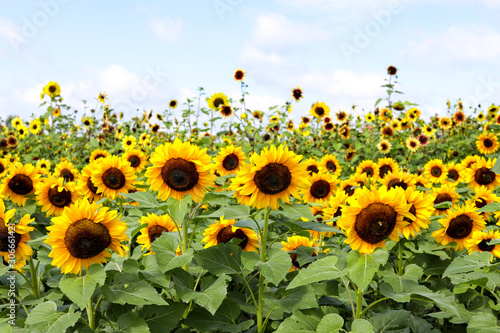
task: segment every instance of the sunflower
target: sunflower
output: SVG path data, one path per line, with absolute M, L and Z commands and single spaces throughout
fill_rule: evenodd
M 23 165 L 17 162 L 9 168 L 9 172 L 7 176 L 3 178 L 2 183 L 0 186 L 0 192 L 6 197 L 19 206 L 24 206 L 27 200 L 27 196 L 33 193 L 39 181 L 40 175 L 38 172 L 37 168 L 30 163 Z
M 387 140 L 383 139 L 377 145 L 378 150 L 382 153 L 384 154 L 388 154 L 390 151 L 391 147 L 391 143 Z
M 58 83 L 56 82 L 51 81 L 47 83 L 47 84 L 43 89 L 43 93 L 51 97 L 52 98 L 59 96 L 61 92 L 61 89 Z
M 252 165 L 250 169 L 245 168 L 232 180 L 244 186 L 239 191 L 239 195 L 252 195 L 249 204 L 257 208 L 271 207 L 271 209 L 278 209 L 278 198 L 285 202 L 290 202 L 290 194 L 300 200 L 299 189 L 310 187 L 310 183 L 307 177 L 307 170 L 303 163 L 300 163 L 302 156 L 289 151 L 288 147 L 281 145 L 277 148 L 274 146 L 264 148 L 260 155 L 254 153 L 251 158 Z
M 17 129 L 17 127 L 18 127 L 24 124 L 23 123 L 23 122 L 21 118 L 20 117 L 16 117 L 12 119 L 11 124 L 12 128 Z
M 349 178 L 342 181 L 339 186 L 340 190 L 341 190 L 349 196 L 353 196 L 360 187 L 360 183 L 359 185 L 354 179 L 350 178 Z
M 371 112 L 369 113 L 365 116 L 365 121 L 369 123 L 374 121 L 375 119 L 375 117 Z
M 39 119 L 35 119 L 30 122 L 29 130 L 31 133 L 36 135 L 36 134 L 40 133 L 41 129 L 41 122 Z
M 24 260 L 29 260 L 33 252 L 30 246 L 27 244 L 31 239 L 29 232 L 34 230 L 35 227 L 27 226 L 36 219 L 34 218 L 30 218 L 30 214 L 25 214 L 21 219 L 14 227 L 14 247 L 15 251 L 12 255 L 11 250 L 12 252 L 12 243 L 8 242 L 9 235 L 13 234 L 8 232 L 12 231 L 11 226 L 13 225 L 8 223 L 8 221 L 14 214 L 15 209 L 5 212 L 5 207 L 3 201 L 0 200 L 0 215 L 7 219 L 4 221 L 0 221 L 0 254 L 5 262 L 14 261 L 13 254 L 14 254 L 16 264 Z
M 431 125 L 427 125 L 422 128 L 423 134 L 424 134 L 429 137 L 432 137 L 434 135 L 435 131 L 435 130 Z
M 500 244 L 487 244 L 492 240 L 500 239 L 500 231 L 496 230 L 489 230 L 489 233 L 479 231 L 475 231 L 472 233 L 472 237 L 465 242 L 465 247 L 468 251 L 469 255 L 470 253 L 479 251 L 480 252 L 487 251 L 491 253 L 491 261 L 495 257 L 500 258 Z
M 451 184 L 446 184 L 438 188 L 434 188 L 432 193 L 429 195 L 433 201 L 434 205 L 439 204 L 445 202 L 451 202 L 453 207 L 459 201 L 460 195 L 456 191 L 456 187 Z M 435 208 L 434 215 L 443 215 L 447 214 L 450 210 L 449 208 Z
M 302 163 L 305 167 L 309 175 L 313 175 L 314 174 L 319 173 L 320 165 L 320 161 L 318 161 L 315 157 L 311 157 Z
M 17 132 L 18 135 L 20 139 L 21 139 L 25 138 L 28 134 L 29 132 L 28 128 L 25 125 L 21 125 L 16 128 Z
M 459 124 L 465 121 L 466 118 L 464 112 L 460 110 L 459 110 L 453 114 L 453 119 L 455 122 L 455 123 Z
M 480 153 L 485 155 L 495 153 L 498 149 L 500 146 L 497 136 L 495 134 L 491 133 L 484 132 L 478 136 L 476 142 L 475 141 L 476 146 Z
M 57 178 L 53 176 L 50 176 L 37 184 L 35 193 L 38 206 L 42 206 L 41 211 L 46 213 L 47 218 L 52 215 L 59 216 L 62 214 L 64 208 L 74 203 L 81 198 L 81 194 L 77 189 L 77 184 L 74 182 L 65 182 L 63 178 Z
M 215 164 L 213 167 L 219 175 L 224 176 L 228 175 L 237 174 L 240 169 L 242 164 L 246 159 L 246 155 L 242 151 L 242 147 L 235 147 L 231 145 L 221 149 L 219 153 L 214 159 Z
M 89 162 L 91 163 L 99 159 L 104 158 L 105 158 L 111 155 L 107 150 L 99 149 L 94 149 L 90 155 Z
M 235 227 L 234 224 L 237 221 L 233 219 L 227 220 L 222 216 L 219 221 L 215 221 L 215 223 L 208 226 L 208 227 L 203 234 L 204 237 L 201 242 L 206 243 L 204 247 L 207 248 L 221 243 L 226 244 L 233 238 L 242 239 L 237 245 L 241 247 L 243 251 L 249 251 L 258 252 L 259 242 L 258 236 L 252 229 Z
M 493 105 L 489 107 L 487 111 L 489 115 L 495 116 L 498 112 L 499 108 L 498 106 Z
M 143 170 L 144 170 L 146 166 L 148 163 L 148 159 L 147 155 L 142 152 L 141 150 L 137 149 L 129 149 L 131 150 L 127 150 L 121 155 L 122 159 L 128 161 L 133 169 L 134 169 L 135 173 L 139 173 Z
M 378 179 L 379 172 L 379 168 L 377 163 L 376 163 L 371 160 L 364 160 L 357 166 L 356 171 L 357 174 L 363 174 L 373 179 L 374 180 Z
M 283 248 L 286 252 L 290 252 L 295 250 L 301 246 L 313 248 L 317 247 L 314 241 L 311 240 L 307 237 L 294 235 L 291 237 L 287 237 L 287 241 L 281 241 Z M 289 271 L 293 271 L 308 267 L 309 263 L 307 263 L 301 266 L 300 265 L 297 260 L 297 253 L 290 253 L 290 257 L 292 262 L 292 265 Z M 315 249 L 312 256 L 318 256 Z
M 237 202 L 243 205 L 250 206 L 251 195 L 241 195 L 239 191 L 243 188 L 244 184 L 236 181 L 234 177 L 227 188 L 227 190 L 232 191 L 234 191 L 234 197 L 236 198 Z M 242 171 L 243 169 L 247 170 L 244 172 L 250 172 L 250 171 L 252 167 L 251 165 L 247 163 L 243 163 L 242 166 Z
M 345 155 L 345 160 L 348 162 L 352 160 L 356 154 L 357 153 L 353 150 L 348 150 Z
M 406 217 L 403 220 L 409 223 L 406 227 L 400 229 L 401 234 L 408 239 L 410 235 L 414 237 L 420 232 L 421 228 L 428 229 L 430 222 L 430 218 L 433 212 L 433 203 L 431 197 L 427 195 L 423 192 L 418 191 L 411 187 L 410 187 L 405 190 L 405 197 L 407 202 L 411 205 L 410 212 L 416 217 L 413 221 Z
M 336 113 L 336 119 L 341 123 L 342 123 L 347 120 L 348 116 L 346 112 L 344 111 L 340 111 Z
M 330 198 L 328 202 L 328 207 L 323 209 L 323 219 L 328 220 L 333 219 L 341 216 L 342 212 L 342 208 L 345 204 L 349 196 L 345 191 L 340 188 L 338 188 L 334 194 Z M 333 222 L 329 225 L 333 226 Z
M 79 177 L 78 182 L 79 190 L 78 188 L 79 193 L 89 200 L 90 202 L 97 201 L 103 198 L 103 195 L 99 193 L 97 188 L 92 182 L 91 178 L 92 172 L 96 167 L 95 163 L 91 163 L 83 168 Z
M 324 117 L 329 115 L 330 109 L 328 105 L 327 105 L 323 102 L 316 102 L 312 107 L 310 111 L 310 114 L 319 119 L 324 118 Z
M 62 115 L 61 114 L 60 108 L 54 108 L 52 112 L 52 114 L 54 117 L 58 117 Z
M 150 160 L 153 165 L 148 168 L 145 174 L 147 178 L 147 183 L 153 191 L 159 190 L 159 199 L 165 200 L 169 197 L 173 197 L 180 200 L 186 195 L 190 194 L 195 202 L 199 202 L 203 198 L 205 189 L 213 184 L 216 176 L 209 173 L 211 168 L 210 159 L 206 152 L 206 148 L 202 149 L 188 142 L 182 143 L 180 139 L 176 139 L 173 143 L 167 143 L 157 147 L 151 156 Z
M 487 205 L 487 204 L 500 201 L 500 197 L 496 195 L 490 190 L 484 186 L 481 186 L 477 188 L 476 187 L 475 194 L 472 200 L 477 208 L 479 209 Z M 483 212 L 480 214 L 487 217 L 492 214 L 488 212 Z
M 397 162 L 393 159 L 389 157 L 384 157 L 386 158 L 382 158 L 378 159 L 377 164 L 379 169 L 379 173 L 378 175 L 380 179 L 384 178 L 388 173 L 397 173 L 399 170 L 399 166 Z
M 416 152 L 420 146 L 420 143 L 418 139 L 409 137 L 406 141 L 406 145 L 407 149 L 411 151 L 412 152 Z
M 256 119 L 260 120 L 261 122 L 263 119 L 263 113 L 261 111 L 257 110 L 255 110 L 254 112 L 253 110 L 252 116 Z
M 292 96 L 295 100 L 297 102 L 301 101 L 300 100 L 303 96 L 303 91 L 300 86 L 297 87 L 292 89 Z
M 426 178 L 424 174 L 420 174 L 422 175 L 413 175 L 413 177 L 415 184 L 414 186 L 417 188 L 420 187 L 422 187 L 426 189 L 431 189 L 433 186 L 431 182 Z
M 479 122 L 483 122 L 485 119 L 485 115 L 482 113 L 484 112 L 480 112 L 477 117 L 477 119 Z
M 147 225 L 145 228 L 141 229 L 140 234 L 137 238 L 137 243 L 141 245 L 141 249 L 149 251 L 153 242 L 165 232 L 173 232 L 177 231 L 177 227 L 168 214 L 157 216 L 159 215 L 147 213 L 147 216 L 142 216 L 140 221 L 141 225 Z
M 169 104 L 169 108 L 174 109 L 178 106 L 176 105 L 178 105 L 177 100 L 173 99 L 171 100 L 170 100 Z
M 229 105 L 229 102 L 227 96 L 222 93 L 216 93 L 211 96 L 211 97 L 207 99 L 208 105 L 208 107 L 214 111 L 218 111 L 221 105 Z
M 444 218 L 439 220 L 439 223 L 444 227 L 432 233 L 432 235 L 438 243 L 445 245 L 451 242 L 456 242 L 457 246 L 453 249 L 460 250 L 464 249 L 466 242 L 471 239 L 474 232 L 485 230 L 486 223 L 481 215 L 477 212 L 474 204 L 467 203 L 463 206 L 459 206 L 456 211 L 450 211 L 448 215 Z
M 387 73 L 392 76 L 396 75 L 397 72 L 397 68 L 393 66 L 389 66 L 387 69 Z
M 349 126 L 345 125 L 339 129 L 339 132 L 341 139 L 346 140 L 350 138 L 350 131 Z
M 319 170 L 319 172 L 328 172 L 336 176 L 340 176 L 342 172 L 342 168 L 340 164 L 335 156 L 331 154 L 325 154 L 321 159 L 318 166 Z
M 94 163 L 95 168 L 92 172 L 91 179 L 92 184 L 96 187 L 98 192 L 111 199 L 115 199 L 118 193 L 128 193 L 128 190 L 133 188 L 132 184 L 136 181 L 137 177 L 135 174 L 134 170 L 127 161 L 122 160 L 120 157 L 112 155 L 101 160 L 97 163 Z
M 349 244 L 353 250 L 358 250 L 361 254 L 372 253 L 376 247 L 380 247 L 385 248 L 385 240 L 387 237 L 396 242 L 399 238 L 399 229 L 406 227 L 408 222 L 404 221 L 404 217 L 414 220 L 415 216 L 410 212 L 411 204 L 407 203 L 402 189 L 392 189 L 388 191 L 384 186 L 378 189 L 372 188 L 373 189 L 361 188 L 355 196 L 348 200 L 349 206 L 342 207 L 342 216 L 338 219 L 337 224 L 344 232 L 347 236 L 345 243 Z
M 446 167 L 440 159 L 433 159 L 426 163 L 424 167 L 426 177 L 433 183 L 442 183 L 446 181 L 447 177 L 447 169 Z
M 397 170 L 392 172 L 388 172 L 384 178 L 379 180 L 381 184 L 385 186 L 388 190 L 399 187 L 405 190 L 410 187 L 415 186 L 415 182 L 411 174 L 404 172 Z
M 222 117 L 224 118 L 228 118 L 232 116 L 233 114 L 233 110 L 231 106 L 229 105 L 222 105 L 219 107 L 219 111 Z
M 463 174 L 463 168 L 461 164 L 449 163 L 447 165 L 446 163 L 447 173 L 447 182 L 455 184 L 461 183 L 464 179 Z
M 481 157 L 476 155 L 468 155 L 467 157 L 462 160 L 461 165 L 462 165 L 464 169 L 471 169 L 472 165 L 480 160 Z
M 69 161 L 65 160 L 64 160 L 55 166 L 55 170 L 54 173 L 56 177 L 61 177 L 65 179 L 67 181 L 74 181 L 78 176 L 78 171 L 75 167 L 74 164 Z
M 386 122 L 390 122 L 392 120 L 393 116 L 393 115 L 391 110 L 387 108 L 383 108 L 381 111 L 380 118 L 381 119 Z
M 234 73 L 234 79 L 237 81 L 241 81 L 243 80 L 246 73 L 245 72 L 243 69 L 237 69 Z
M 112 257 L 108 249 L 112 250 L 120 256 L 123 257 L 128 250 L 126 246 L 121 244 L 121 242 L 128 240 L 126 233 L 127 225 L 120 221 L 121 216 L 117 215 L 117 211 L 110 211 L 108 207 L 99 207 L 96 202 L 90 203 L 85 199 L 76 202 L 75 204 L 65 208 L 61 216 L 52 218 L 53 226 L 46 227 L 49 230 L 48 239 L 44 242 L 52 246 L 52 250 L 49 254 L 49 257 L 53 258 L 52 265 L 60 268 L 63 274 L 69 273 L 80 274 L 82 268 L 87 269 L 92 263 L 106 263 L 106 257 Z
M 99 94 L 97 98 L 99 102 L 104 103 L 105 103 L 106 99 L 107 99 L 107 95 L 105 93 L 101 92 L 99 92 Z
M 323 203 L 329 200 L 329 199 L 333 194 L 336 189 L 339 182 L 336 176 L 334 176 L 328 173 L 316 173 L 309 177 L 309 180 L 311 184 L 310 187 L 300 190 L 300 193 L 304 196 L 303 201 L 306 202 Z
M 483 157 L 482 157 L 468 169 L 465 172 L 466 182 L 469 182 L 468 187 L 476 189 L 481 186 L 485 186 L 491 190 L 495 189 L 500 183 L 500 176 L 491 170 L 496 162 L 495 158 L 492 162 L 491 158 L 487 160 Z
M 127 150 L 132 149 L 136 146 L 137 142 L 137 139 L 133 136 L 125 136 L 122 140 L 122 146 L 124 150 Z
M 393 131 L 392 127 L 388 126 L 386 126 L 382 128 L 382 130 L 381 134 L 385 137 L 392 137 L 394 135 L 394 131 Z
M 391 121 L 390 126 L 392 127 L 394 131 L 398 131 L 401 130 L 401 125 L 399 120 L 395 119 L 396 120 Z

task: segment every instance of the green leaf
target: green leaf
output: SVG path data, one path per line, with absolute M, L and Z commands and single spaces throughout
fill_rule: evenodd
M 156 199 L 156 197 L 150 192 L 144 192 L 138 191 L 140 192 L 128 193 L 120 193 L 120 196 L 121 195 L 128 199 L 132 199 L 129 201 L 135 201 L 139 204 L 140 208 L 158 208 L 160 205 Z
M 28 327 L 28 331 L 31 332 L 57 333 L 64 332 L 69 328 L 75 325 L 82 314 L 79 312 L 74 312 L 74 310 L 71 306 L 68 313 L 58 312 L 56 302 L 48 301 L 35 306 L 29 313 L 25 323 Z
M 179 246 L 178 240 L 170 233 L 164 233 L 152 243 L 152 251 L 154 251 L 158 266 L 163 273 L 167 272 L 175 268 L 180 267 L 191 262 L 193 258 L 193 250 L 189 249 L 183 254 L 179 256 L 176 253 Z
M 468 272 L 485 267 L 491 266 L 490 260 L 492 255 L 486 251 L 482 252 L 475 252 L 469 255 L 455 258 L 451 263 L 446 269 L 443 274 L 443 278 L 456 274 Z
M 211 314 L 206 310 L 202 308 L 197 308 L 190 313 L 186 319 L 182 320 L 181 323 L 202 332 L 231 332 L 238 333 L 246 331 L 254 324 L 254 320 L 248 320 L 238 323 L 234 322 L 231 318 L 217 312 L 215 316 Z M 237 309 L 239 312 L 239 306 L 233 302 L 233 309 Z
M 378 100 L 376 101 L 374 106 L 376 107 L 383 99 L 382 98 L 378 98 L 380 99 L 376 99 Z
M 492 169 L 490 170 L 495 173 L 500 174 L 500 157 L 495 163 Z
M 293 221 L 295 222 L 290 222 L 290 223 L 299 227 L 303 229 L 304 230 L 313 230 L 319 232 L 329 232 L 342 233 L 340 230 L 334 227 L 327 224 L 315 222 L 305 221 Z
M 256 264 L 259 268 L 264 278 L 276 286 L 284 279 L 289 270 L 291 266 L 291 262 L 289 254 L 285 251 L 281 249 L 273 249 L 269 251 L 268 260 L 265 262 L 260 261 Z
M 247 219 L 250 215 L 250 207 L 249 207 L 245 205 L 230 205 L 228 206 L 222 207 L 218 210 L 209 215 L 205 216 L 206 217 L 211 217 L 209 218 L 218 217 L 224 217 L 224 219 L 237 219 L 235 220 L 243 219 Z
M 498 202 L 494 202 L 490 203 L 477 210 L 479 212 L 496 212 L 500 211 L 500 203 Z
M 351 332 L 354 333 L 374 333 L 374 328 L 372 324 L 368 321 L 364 319 L 358 319 L 354 320 L 351 326 Z
M 452 207 L 453 205 L 451 201 L 445 201 L 434 205 L 433 207 L 436 209 L 447 209 Z
M 85 276 L 64 275 L 60 282 L 59 286 L 62 292 L 74 303 L 81 309 L 84 309 L 95 291 L 97 284 L 103 285 L 106 278 L 106 274 L 103 267 L 99 264 L 94 264 L 88 268 Z
M 150 305 L 154 304 L 159 305 L 167 305 L 167 302 L 162 298 L 160 296 L 153 287 L 149 285 L 146 281 L 142 280 L 123 289 L 119 289 L 115 287 L 112 290 L 109 286 L 105 285 L 100 288 L 104 296 L 111 302 L 122 304 L 143 305 Z
M 375 274 L 378 270 L 380 265 L 384 265 L 388 259 L 388 251 L 384 249 L 378 249 L 372 253 L 360 255 L 358 251 L 352 251 L 347 255 L 349 275 L 351 279 L 356 285 L 360 290 L 365 291 L 368 286 L 371 282 Z
M 336 279 L 345 275 L 347 272 L 339 270 L 335 265 L 339 259 L 335 256 L 329 256 L 318 260 L 312 263 L 306 268 L 302 269 L 299 273 L 291 282 L 286 289 L 290 289 L 302 286 L 321 281 L 328 280 Z
M 252 271 L 257 267 L 257 263 L 260 262 L 260 256 L 258 253 L 251 251 L 246 251 L 242 253 L 241 258 L 243 267 L 248 270 Z
M 500 333 L 500 327 L 498 326 L 497 319 L 493 314 L 484 312 L 476 312 L 472 317 L 469 322 L 467 329 L 467 333 Z
M 317 222 L 316 218 L 315 218 L 310 209 L 309 205 L 303 204 L 293 204 L 285 203 L 279 199 L 278 201 L 280 206 L 287 214 L 290 214 L 286 216 L 293 220 L 299 220 L 303 217 L 311 221 Z
M 411 313 L 405 310 L 392 310 L 384 310 L 371 318 L 375 331 L 379 332 L 383 332 L 407 329 L 409 325 L 408 321 L 411 315 Z
M 413 333 L 428 333 L 439 332 L 438 330 L 434 330 L 432 324 L 431 324 L 424 319 L 423 318 L 412 315 L 409 319 L 409 326 L 412 332 Z
M 189 302 L 190 300 L 194 300 L 194 302 L 207 310 L 213 315 L 214 315 L 217 310 L 222 303 L 227 293 L 227 283 L 231 278 L 225 274 L 221 274 L 215 282 L 214 282 L 204 290 L 199 292 L 189 289 L 181 285 L 174 286 L 179 296 L 183 302 Z
M 224 244 L 218 244 L 217 246 L 213 246 L 195 253 L 194 256 L 195 261 L 211 273 L 215 275 L 226 274 L 236 274 L 241 272 L 241 265 L 242 267 L 241 258 L 242 250 L 238 245 Z
M 319 323 L 318 319 L 314 317 L 306 315 L 300 311 L 296 311 L 292 316 L 284 320 L 280 325 L 276 331 L 278 332 L 291 333 L 311 333 L 316 332 L 317 327 Z
M 192 202 L 191 195 L 186 195 L 180 201 L 172 197 L 168 198 L 166 202 L 169 214 L 175 222 L 176 221 L 180 225 L 184 221 L 185 217 L 189 210 L 189 208 Z
M 121 315 L 118 319 L 117 323 L 118 325 L 118 329 L 116 332 L 143 333 L 149 333 L 150 331 L 146 322 L 142 319 L 138 317 L 133 312 L 129 312 Z
M 313 286 L 301 286 L 301 287 L 285 290 L 280 300 L 276 300 L 278 305 L 281 310 L 288 313 L 293 312 L 296 310 L 309 309 L 318 307 L 318 305 L 314 291 Z
M 320 333 L 333 333 L 340 332 L 343 326 L 344 322 L 343 318 L 339 315 L 335 313 L 331 313 L 324 316 L 321 320 L 317 327 L 317 332 Z

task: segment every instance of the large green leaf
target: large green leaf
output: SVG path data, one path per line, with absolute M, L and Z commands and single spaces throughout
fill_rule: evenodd
M 352 251 L 347 255 L 349 275 L 351 279 L 361 291 L 365 291 L 368 286 L 371 282 L 375 274 L 378 270 L 380 265 L 384 265 L 388 259 L 388 251 L 384 249 L 378 249 L 372 253 L 360 255 L 358 251 Z
M 237 312 L 239 316 L 240 308 L 235 302 L 231 302 L 229 306 L 224 306 L 227 301 L 226 299 L 215 315 L 202 308 L 198 308 L 191 312 L 186 319 L 182 320 L 181 323 L 202 332 L 229 332 L 238 333 L 246 331 L 254 324 L 254 320 L 248 320 L 239 322 L 234 319 L 232 314 Z M 229 309 L 230 314 L 226 315 Z
M 28 327 L 28 331 L 35 333 L 39 332 L 48 333 L 57 333 L 64 332 L 69 328 L 75 325 L 82 314 L 79 312 L 74 312 L 75 310 L 72 306 L 67 313 L 63 312 L 58 312 L 56 302 L 48 301 L 35 306 L 29 313 L 25 323 Z
M 318 260 L 312 263 L 306 268 L 302 269 L 299 273 L 291 282 L 286 289 L 290 289 L 302 286 L 321 281 L 328 280 L 336 279 L 345 275 L 346 271 L 341 270 L 335 266 L 338 260 L 336 256 L 329 256 Z
M 309 205 L 305 204 L 293 204 L 285 203 L 279 199 L 278 202 L 279 202 L 279 206 L 287 213 L 287 217 L 291 219 L 291 220 L 295 220 L 300 221 L 302 217 L 303 217 L 311 221 L 317 222 L 316 218 L 315 217 L 312 213 L 310 208 Z
M 161 306 L 153 305 L 145 306 L 141 309 L 139 313 L 139 317 L 143 319 L 147 324 L 151 332 L 152 333 L 161 333 L 165 332 L 167 333 L 174 329 L 182 317 L 187 307 L 187 304 L 181 303 L 172 303 L 167 306 Z
M 344 322 L 343 318 L 340 315 L 333 313 L 324 316 L 319 323 L 317 327 L 317 333 L 333 333 L 340 332 L 343 326 Z
M 117 322 L 118 326 L 116 332 L 139 333 L 150 333 L 148 326 L 144 320 L 140 318 L 132 312 L 122 314 L 119 318 Z
M 143 191 L 145 192 L 139 191 L 138 192 L 130 193 L 123 193 L 119 194 L 121 195 L 128 199 L 131 199 L 131 201 L 136 201 L 139 205 L 140 208 L 158 208 L 160 205 L 156 199 L 156 198 L 151 192 Z
M 443 278 L 456 274 L 474 271 L 474 270 L 482 268 L 491 266 L 490 259 L 491 261 L 491 254 L 486 251 L 482 252 L 475 252 L 471 254 L 466 256 L 462 256 L 455 258 L 447 268 L 443 274 Z
M 231 206 L 226 206 L 222 207 L 218 210 L 209 215 L 205 216 L 210 218 L 217 217 L 224 217 L 224 219 L 247 219 L 250 215 L 250 207 L 249 207 L 245 205 L 229 205 Z
M 215 275 L 226 274 L 236 274 L 241 272 L 242 265 L 241 260 L 242 249 L 239 246 L 230 244 L 219 244 L 197 252 L 194 255 L 195 261 L 208 271 Z
M 178 240 L 174 236 L 169 233 L 164 233 L 152 243 L 152 249 L 155 253 L 156 260 L 160 269 L 163 273 L 167 272 L 173 269 L 190 263 L 193 258 L 193 250 L 189 249 L 183 254 L 179 256 L 176 253 L 179 246 Z
M 213 315 L 217 310 L 222 303 L 227 293 L 227 283 L 231 278 L 225 274 L 221 274 L 216 281 L 203 290 L 198 292 L 181 285 L 176 285 L 174 286 L 179 296 L 183 302 L 189 302 L 190 300 L 194 300 L 194 302 L 207 310 Z
M 351 332 L 354 333 L 374 333 L 374 328 L 372 324 L 368 321 L 364 319 L 358 319 L 354 320 L 351 326 Z
M 289 313 L 293 312 L 297 310 L 309 309 L 318 307 L 317 299 L 312 286 L 303 286 L 287 290 L 284 291 L 280 299 L 273 299 L 269 298 L 269 302 L 277 305 L 280 310 L 284 312 Z
M 101 290 L 107 300 L 114 303 L 125 304 L 125 303 L 135 305 L 167 305 L 167 302 L 162 298 L 160 296 L 153 287 L 146 282 L 147 281 L 142 280 L 129 286 L 125 288 L 110 287 L 106 285 L 102 286 Z
M 318 324 L 320 322 L 318 318 L 311 316 L 305 314 L 300 311 L 295 311 L 292 316 L 285 319 L 280 325 L 276 331 L 286 333 L 311 333 L 316 332 Z
M 103 285 L 106 278 L 106 274 L 103 267 L 99 264 L 94 264 L 89 267 L 85 275 L 83 276 L 64 275 L 60 282 L 59 286 L 62 292 L 74 303 L 81 309 L 85 308 L 89 300 L 92 296 L 98 284 Z
M 374 328 L 376 332 L 409 332 L 409 321 L 411 314 L 409 311 L 403 310 L 396 310 L 392 309 L 390 310 L 384 310 L 371 318 Z
M 166 202 L 169 214 L 175 222 L 176 221 L 180 226 L 184 220 L 187 213 L 192 202 L 191 196 L 190 195 L 184 196 L 180 201 L 172 197 L 168 198 Z
M 471 318 L 467 327 L 467 333 L 500 333 L 500 328 L 498 325 L 497 318 L 493 314 L 484 312 L 477 312 Z
M 258 261 L 257 264 L 261 273 L 265 279 L 272 283 L 276 286 L 284 279 L 289 270 L 291 266 L 291 260 L 289 254 L 285 251 L 281 249 L 273 249 L 269 251 L 268 259 L 266 262 Z

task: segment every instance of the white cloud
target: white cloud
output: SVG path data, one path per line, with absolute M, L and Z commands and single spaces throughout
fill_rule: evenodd
M 269 47 L 283 47 L 299 45 L 305 43 L 327 40 L 330 34 L 325 30 L 321 28 L 317 23 L 313 25 L 300 22 L 294 21 L 280 14 L 266 13 L 268 14 L 261 14 L 257 17 L 255 26 L 253 30 L 252 41 L 260 46 Z
M 474 26 L 470 27 L 458 26 L 451 26 L 446 31 L 429 33 L 425 33 L 421 31 L 417 33 L 417 40 L 409 43 L 409 47 L 404 52 L 405 56 L 412 57 L 426 61 L 432 60 L 435 63 L 448 63 L 452 61 L 472 60 L 495 61 L 500 57 L 500 33 L 487 26 Z
M 243 45 L 240 60 L 243 64 L 259 64 L 280 65 L 284 63 L 285 59 L 277 53 L 273 52 L 267 52 L 257 47 L 251 43 L 245 42 Z
M 157 17 L 152 17 L 149 27 L 157 36 L 160 40 L 170 42 L 174 42 L 179 41 L 182 33 L 183 25 L 184 24 L 182 19 L 178 18 L 173 19 L 168 17 L 163 18 Z

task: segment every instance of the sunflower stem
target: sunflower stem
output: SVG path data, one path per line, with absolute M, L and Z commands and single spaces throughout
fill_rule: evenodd
M 95 329 L 94 311 L 92 303 L 92 298 L 90 298 L 86 309 L 88 318 L 89 327 L 94 333 Z
M 355 319 L 361 319 L 362 317 L 362 303 L 363 291 L 359 287 L 356 291 L 356 314 Z
M 184 218 L 183 223 L 183 227 L 182 231 L 183 235 L 181 242 L 182 250 L 182 254 L 185 254 L 186 250 L 187 252 L 188 244 L 188 219 L 186 218 Z M 185 264 L 182 268 L 186 271 L 188 271 L 188 264 Z
M 264 332 L 265 328 L 263 324 L 263 295 L 265 291 L 264 282 L 264 278 L 261 272 L 259 278 L 259 293 L 258 297 L 257 318 L 257 332 Z M 260 245 L 260 260 L 264 263 L 266 260 L 266 250 L 267 240 L 268 224 L 270 212 L 270 207 L 268 207 L 265 212 L 264 225 Z
M 398 272 L 399 276 L 402 276 L 403 274 L 403 265 L 402 261 L 403 253 L 403 240 L 400 240 L 398 243 Z
M 39 282 L 40 282 L 37 275 L 37 270 L 33 262 L 33 258 L 30 258 L 29 260 L 31 279 L 31 285 L 33 294 L 37 300 L 38 299 L 40 298 L 40 287 Z

